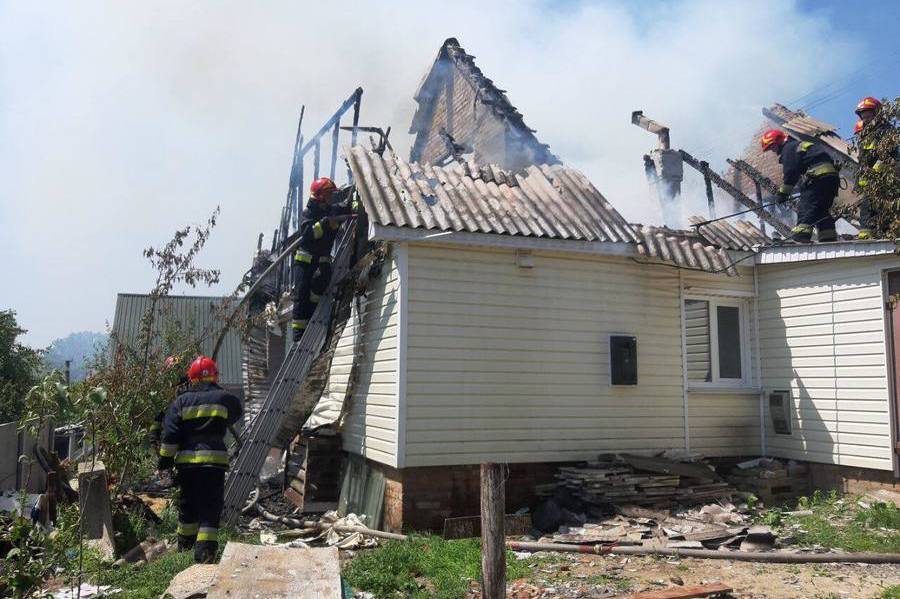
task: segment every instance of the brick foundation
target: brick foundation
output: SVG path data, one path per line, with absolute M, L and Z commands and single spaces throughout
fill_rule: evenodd
M 900 492 L 900 479 L 895 478 L 892 471 L 878 470 L 836 465 L 813 463 L 809 463 L 811 488 L 815 489 L 836 490 L 844 493 L 860 495 L 872 490 L 883 489 Z
M 445 518 L 479 515 L 480 511 L 480 466 L 473 465 L 407 468 L 400 470 L 367 460 L 370 467 L 383 473 L 386 480 L 382 528 L 389 531 L 442 531 Z M 894 479 L 893 472 L 813 463 L 809 463 L 810 489 L 837 490 L 844 493 L 863 494 L 867 491 L 882 488 L 900 492 L 900 480 Z M 536 503 L 535 486 L 552 482 L 559 467 L 572 464 L 561 462 L 557 463 L 510 464 L 506 492 L 506 513 L 512 513 L 523 507 L 535 508 Z M 730 458 L 719 464 L 720 472 L 729 471 L 736 459 Z
M 391 531 L 442 531 L 445 518 L 479 515 L 480 511 L 480 465 L 473 465 L 407 468 L 400 470 L 369 461 L 369 466 L 383 473 L 386 479 L 383 518 L 383 529 Z M 506 491 L 506 513 L 512 513 L 523 507 L 535 507 L 535 485 L 552 482 L 557 469 L 567 463 L 537 463 L 533 464 L 510 464 Z

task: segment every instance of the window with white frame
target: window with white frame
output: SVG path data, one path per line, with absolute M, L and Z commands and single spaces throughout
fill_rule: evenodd
M 738 299 L 714 297 L 687 297 L 684 302 L 686 363 L 688 384 L 694 387 L 701 387 L 705 385 L 744 385 L 750 380 L 748 363 L 747 340 L 747 317 L 748 311 L 746 302 Z

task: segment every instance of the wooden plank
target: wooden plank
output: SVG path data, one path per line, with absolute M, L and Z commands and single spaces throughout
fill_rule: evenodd
M 711 583 L 713 584 L 683 586 L 653 591 L 641 592 L 625 596 L 625 599 L 688 599 L 708 597 L 713 594 L 730 593 L 733 591 L 732 587 L 719 583 Z
M 666 474 L 673 474 L 686 477 L 707 480 L 715 480 L 717 477 L 715 471 L 703 464 L 696 464 L 681 462 L 676 462 L 671 460 L 626 454 L 621 457 L 635 469 Z
M 219 567 L 218 575 L 207 595 L 208 599 L 252 599 L 260 596 L 269 599 L 304 599 L 341 599 L 341 590 L 338 549 L 334 547 L 322 548 L 293 548 L 273 546 L 258 546 L 229 542 L 224 551 Z

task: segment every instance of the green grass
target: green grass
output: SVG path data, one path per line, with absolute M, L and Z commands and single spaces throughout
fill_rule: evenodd
M 900 599 L 900 585 L 894 585 L 884 588 L 879 596 L 879 599 Z
M 131 599 L 158 599 L 166 589 L 174 576 L 194 563 L 192 552 L 178 552 L 172 551 L 142 566 L 134 566 L 128 565 L 118 569 L 104 569 L 94 579 L 98 584 L 111 585 L 116 588 L 122 589 L 123 593 L 114 595 L 116 597 L 127 597 Z
M 800 546 L 820 545 L 825 547 L 855 552 L 871 552 L 900 553 L 900 510 L 892 504 L 876 503 L 867 508 L 859 506 L 855 497 L 842 497 L 833 492 L 826 494 L 816 491 L 812 497 L 799 499 L 798 508 L 812 511 L 813 515 L 805 516 L 790 515 L 778 509 L 766 510 L 758 515 L 757 521 L 772 527 L 782 534 L 794 534 Z
M 354 588 L 372 593 L 378 598 L 409 597 L 420 599 L 458 599 L 463 597 L 471 581 L 480 580 L 481 570 L 480 540 L 476 539 L 446 540 L 432 536 L 412 537 L 405 542 L 391 541 L 376 549 L 359 554 L 344 570 L 344 577 Z M 513 580 L 528 576 L 530 572 L 525 560 L 516 560 L 509 551 L 507 557 L 507 580 Z

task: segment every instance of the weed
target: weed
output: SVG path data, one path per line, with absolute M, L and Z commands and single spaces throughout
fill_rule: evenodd
M 481 573 L 481 560 L 480 541 L 476 539 L 453 540 L 449 541 L 433 536 L 412 537 L 404 542 L 391 541 L 376 549 L 358 555 L 344 570 L 344 576 L 354 588 L 372 593 L 379 599 L 400 596 L 420 599 L 456 599 L 464 597 L 470 582 L 479 580 Z M 507 558 L 507 577 L 511 580 L 525 577 L 529 570 L 524 562 L 517 560 L 508 551 Z
M 900 599 L 900 585 L 893 585 L 884 588 L 879 596 L 879 599 Z
M 620 576 L 614 573 L 602 573 L 589 577 L 588 582 L 593 586 L 611 588 L 619 593 L 625 592 L 631 589 L 633 583 L 628 579 Z
M 860 507 L 854 497 L 841 497 L 834 491 L 826 493 L 817 490 L 812 496 L 799 498 L 798 505 L 799 509 L 812 511 L 811 515 L 801 516 L 791 515 L 776 509 L 764 511 L 757 515 L 757 520 L 774 528 L 795 536 L 799 544 L 805 546 L 816 545 L 856 552 L 868 551 L 900 553 L 900 510 L 892 505 L 877 503 L 867 508 Z

